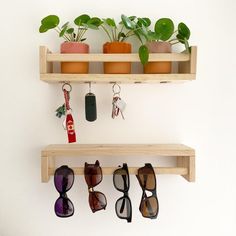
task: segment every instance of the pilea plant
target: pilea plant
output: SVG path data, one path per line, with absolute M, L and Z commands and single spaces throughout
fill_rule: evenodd
M 58 16 L 54 15 L 49 15 L 42 19 L 41 21 L 41 25 L 38 32 L 42 33 L 46 32 L 49 30 L 53 29 L 58 33 L 59 37 L 62 37 L 65 41 L 76 42 L 82 42 L 87 39 L 83 37 L 85 36 L 84 35 L 88 29 L 92 29 L 97 30 L 100 25 L 103 22 L 97 17 L 91 17 L 87 14 L 83 14 L 79 16 L 74 20 L 74 24 L 78 27 L 71 27 L 69 22 L 67 22 L 60 27 L 59 26 L 60 20 Z
M 134 34 L 133 30 L 129 30 L 129 28 L 127 32 L 127 27 L 125 27 L 123 21 L 121 21 L 118 25 L 113 18 L 107 18 L 102 20 L 102 24 L 100 24 L 101 27 L 107 35 L 109 39 L 110 42 L 122 42 L 126 40 L 126 39 Z
M 130 30 L 134 33 L 141 43 L 139 50 L 139 54 L 140 60 L 142 64 L 147 64 L 149 57 L 149 52 L 148 48 L 145 44 L 148 42 L 159 41 L 165 41 L 170 43 L 173 45 L 177 43 L 181 43 L 185 45 L 187 51 L 189 52 L 190 48 L 189 45 L 188 40 L 190 36 L 190 31 L 188 27 L 182 22 L 178 24 L 178 28 L 175 32 L 174 28 L 174 24 L 172 20 L 168 18 L 162 18 L 156 21 L 153 31 L 149 29 L 151 22 L 149 18 L 145 18 L 133 17 L 132 19 L 122 14 L 122 20 L 126 28 Z

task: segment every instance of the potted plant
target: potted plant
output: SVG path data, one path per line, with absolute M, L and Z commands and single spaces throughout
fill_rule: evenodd
M 103 53 L 131 53 L 132 48 L 130 43 L 125 42 L 125 40 L 133 34 L 132 30 L 127 31 L 125 27 L 124 26 L 123 22 L 116 24 L 115 20 L 110 18 L 107 18 L 102 20 L 102 24 L 100 26 L 104 31 L 108 37 L 110 42 L 106 42 L 103 46 Z M 127 74 L 131 73 L 131 62 L 104 62 L 104 73 L 107 74 Z
M 93 29 L 97 30 L 102 21 L 96 17 L 91 17 L 88 15 L 84 14 L 77 17 L 74 21 L 75 27 L 71 27 L 69 21 L 60 27 L 59 26 L 60 20 L 58 16 L 54 15 L 49 15 L 42 19 L 41 24 L 39 31 L 41 33 L 47 32 L 49 30 L 53 29 L 57 32 L 59 36 L 65 40 L 61 45 L 60 49 L 61 53 L 89 53 L 89 45 L 82 42 L 86 40 L 84 36 L 88 29 Z M 61 62 L 61 73 L 88 73 L 89 69 L 89 62 Z
M 126 22 L 125 27 L 130 30 L 133 30 L 134 33 L 140 41 L 141 45 L 139 49 L 139 55 L 141 63 L 144 65 L 144 73 L 171 73 L 171 62 L 148 62 L 149 57 L 149 53 L 170 53 L 172 45 L 177 43 L 181 43 L 185 44 L 186 49 L 189 53 L 190 48 L 189 45 L 188 40 L 190 36 L 190 31 L 188 27 L 183 23 L 179 23 L 178 28 L 175 32 L 174 28 L 174 24 L 172 20 L 168 18 L 162 18 L 156 21 L 155 26 L 153 31 L 148 28 L 151 24 L 150 19 L 146 18 L 140 18 L 136 17 L 132 20 L 122 14 L 123 22 Z

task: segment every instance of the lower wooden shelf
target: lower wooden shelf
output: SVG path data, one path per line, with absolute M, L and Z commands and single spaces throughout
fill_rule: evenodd
M 70 82 L 77 83 L 99 83 L 103 84 L 108 83 L 127 83 L 125 84 L 134 83 L 161 83 L 182 82 L 186 81 L 195 80 L 196 76 L 196 74 L 183 74 L 185 73 L 179 74 L 124 74 L 69 74 L 51 73 L 47 73 L 45 74 L 40 74 L 40 79 L 45 82 L 50 83 L 67 82 L 72 83 Z
M 81 157 L 85 158 L 89 156 L 110 156 L 118 158 L 118 157 L 125 156 L 135 157 L 138 156 L 156 156 L 173 157 L 177 158 L 177 163 L 176 167 L 154 167 L 155 173 L 158 174 L 173 174 L 180 175 L 190 182 L 195 182 L 195 151 L 191 148 L 182 144 L 55 144 L 45 147 L 41 152 L 41 176 L 42 182 L 48 182 L 51 175 L 53 175 L 56 168 L 55 165 L 55 158 L 60 156 L 67 157 Z M 104 175 L 112 175 L 114 171 L 118 167 L 103 167 L 102 169 Z M 76 175 L 83 175 L 83 167 L 72 167 Z M 130 174 L 137 174 L 138 167 L 130 167 L 129 170 Z

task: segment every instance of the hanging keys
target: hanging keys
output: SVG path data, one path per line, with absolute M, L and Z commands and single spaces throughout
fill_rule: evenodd
M 112 117 L 113 119 L 117 116 L 119 115 L 119 112 L 124 120 L 123 110 L 124 112 L 126 105 L 126 104 L 120 97 L 121 88 L 116 82 L 112 87 L 113 94 L 112 105 Z
M 70 99 L 70 93 L 72 90 L 72 88 L 70 84 L 66 83 L 64 83 L 62 87 L 62 90 L 64 95 L 65 103 L 56 110 L 56 116 L 60 118 L 61 118 L 64 114 L 65 118 L 63 122 L 63 126 L 64 128 L 67 132 L 68 137 L 68 141 L 69 143 L 76 142 L 76 136 L 74 126 L 74 122 L 72 114 L 71 115 L 72 110 L 70 107 L 69 101 Z M 70 88 L 67 88 L 68 87 Z
M 55 112 L 56 112 L 56 116 L 59 118 L 61 118 L 61 117 L 66 115 L 66 109 L 65 102 L 64 104 L 57 108 Z M 72 88 L 70 84 L 66 83 L 64 83 L 62 87 L 62 90 L 64 94 L 64 89 L 65 89 L 69 100 L 70 98 L 70 93 L 72 90 Z M 70 88 L 66 89 L 66 87 L 67 86 Z

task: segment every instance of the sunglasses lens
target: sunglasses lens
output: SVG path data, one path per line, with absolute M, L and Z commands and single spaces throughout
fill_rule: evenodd
M 129 179 L 127 171 L 123 169 L 119 169 L 115 171 L 114 176 L 114 184 L 117 189 L 121 191 L 128 191 L 129 187 Z
M 85 165 L 85 172 L 84 170 L 85 178 L 86 182 L 89 187 L 94 187 L 99 184 L 102 180 L 102 171 L 100 166 L 97 166 L 92 164 L 89 164 Z
M 89 201 L 90 207 L 93 212 L 98 211 L 102 209 L 106 209 L 105 208 L 107 204 L 106 198 L 104 194 L 100 192 L 94 191 L 95 192 L 90 192 L 89 195 Z
M 159 208 L 158 203 L 158 202 L 157 198 L 153 197 L 149 197 L 147 198 L 143 200 L 142 199 L 141 205 L 141 209 L 140 207 L 141 212 L 144 217 L 156 217 L 158 213 Z
M 118 200 L 116 203 L 116 211 L 117 215 L 119 218 L 123 218 L 127 219 L 131 217 L 131 204 L 130 199 L 126 197 L 123 197 L 119 199 Z
M 74 208 L 73 204 L 69 199 L 64 197 L 60 197 L 60 199 L 59 197 L 55 203 L 55 212 L 57 216 L 62 217 L 68 217 L 73 215 L 74 213 Z
M 66 166 L 61 166 L 60 168 L 56 169 L 54 176 L 54 183 L 56 188 L 59 193 L 64 193 L 69 190 L 72 186 L 74 181 L 74 174 L 73 170 Z
M 156 179 L 154 171 L 152 167 L 146 167 L 146 166 L 144 167 L 139 169 L 138 171 L 138 175 L 140 183 L 142 186 L 143 187 L 148 190 L 154 190 L 156 187 Z

